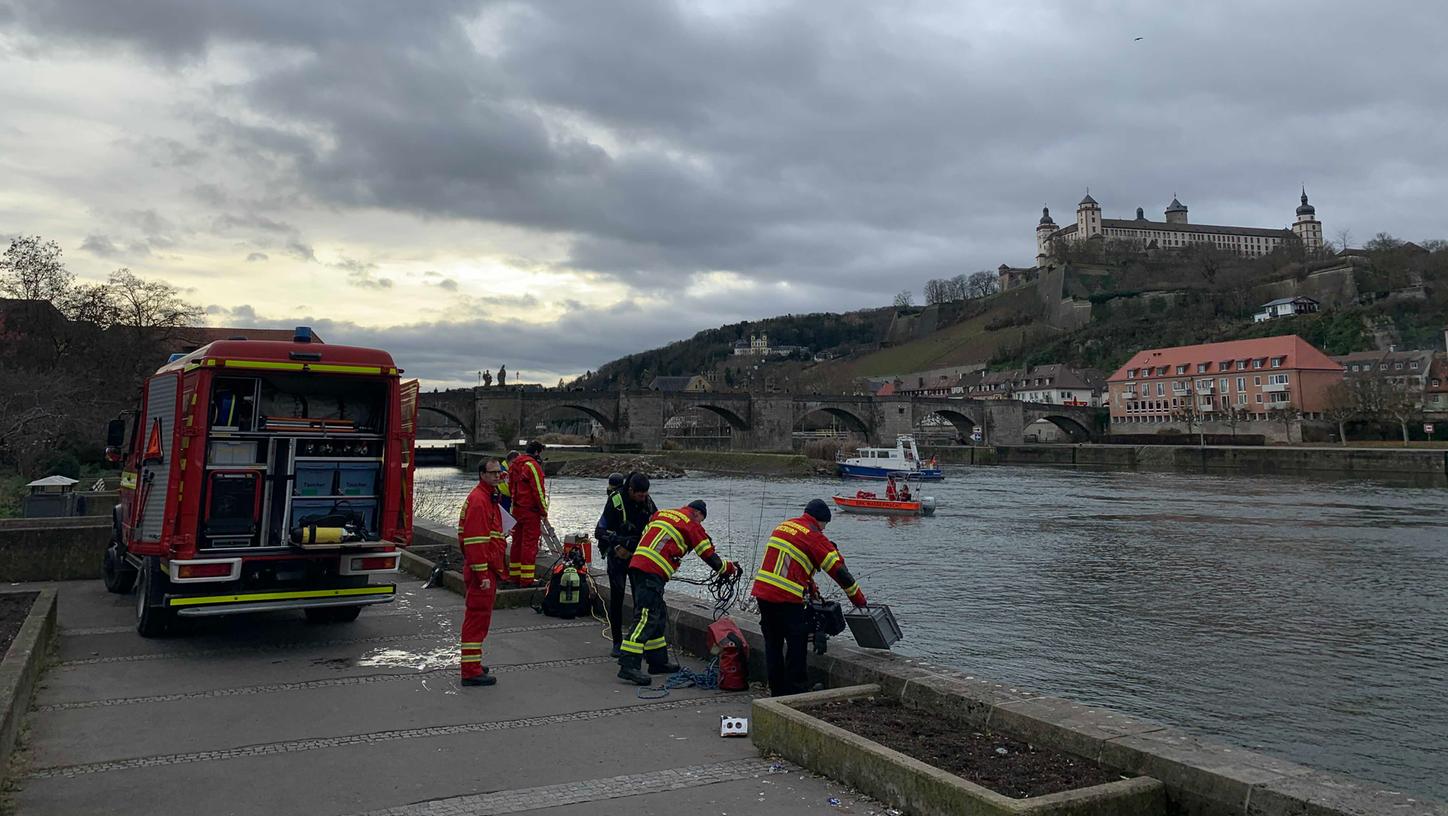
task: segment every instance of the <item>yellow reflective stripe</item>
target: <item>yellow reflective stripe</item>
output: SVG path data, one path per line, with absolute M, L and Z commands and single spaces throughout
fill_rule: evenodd
M 694 547 L 694 553 L 702 553 L 707 548 L 712 548 L 712 541 L 708 538 L 706 538 Z
M 532 473 L 536 491 L 542 508 L 546 510 L 548 506 L 548 499 L 543 487 L 541 469 L 536 462 L 530 460 L 527 464 Z
M 666 638 L 661 637 L 648 641 L 644 645 L 644 650 L 649 651 L 667 647 Z
M 656 551 L 648 547 L 638 547 L 635 552 L 643 555 L 661 567 L 665 572 L 665 577 L 671 577 L 676 568 L 669 561 Z
M 479 649 L 483 646 L 483 642 L 460 642 L 460 647 L 464 649 L 470 649 L 468 648 Z
M 661 530 L 666 534 L 677 544 L 683 549 L 685 546 L 685 541 L 681 532 L 672 524 L 663 520 L 657 520 L 650 523 L 649 527 Z
M 820 569 L 827 572 L 837 563 L 841 560 L 841 558 L 838 552 L 831 552 L 821 561 Z
M 480 564 L 476 564 L 470 565 L 470 569 L 474 571 L 484 571 L 488 569 L 488 563 L 482 563 Z
M 396 586 L 386 585 L 339 589 L 226 595 L 213 596 L 168 598 L 167 606 L 186 606 L 272 600 L 283 600 L 396 594 Z
M 481 543 L 487 541 L 491 536 L 483 535 L 485 536 L 472 536 L 463 538 L 461 543 L 466 544 Z
M 804 568 L 807 574 L 815 573 L 815 567 L 805 554 L 794 545 L 778 537 L 771 537 L 766 548 L 777 549 L 791 558 Z
M 804 594 L 804 590 L 802 586 L 786 579 L 764 570 L 760 570 L 755 579 L 786 591 L 794 595 L 802 598 Z
M 258 370 L 305 371 L 324 373 L 383 374 L 382 367 L 315 363 L 239 360 L 228 359 L 223 361 L 225 367 Z M 215 360 L 208 360 L 206 365 L 216 365 Z
M 460 657 L 460 663 L 482 663 L 482 655 L 480 654 L 475 656 L 464 656 Z
M 853 595 L 859 591 L 860 589 L 858 582 L 856 582 L 851 585 L 845 589 L 846 596 Z

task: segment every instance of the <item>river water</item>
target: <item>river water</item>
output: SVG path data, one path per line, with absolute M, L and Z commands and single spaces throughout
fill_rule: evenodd
M 931 659 L 978 676 L 1163 722 L 1210 738 L 1441 799 L 1448 799 L 1448 492 L 1440 488 L 1308 478 L 1003 467 L 946 469 L 947 481 L 924 487 L 940 507 L 931 519 L 893 519 L 836 514 L 828 530 L 872 602 L 890 603 L 906 635 L 894 650 Z M 832 479 L 768 480 L 694 475 L 654 482 L 653 497 L 664 508 L 702 497 L 710 504 L 706 527 L 727 558 L 758 566 L 762 540 L 779 520 L 799 514 L 806 500 L 857 488 Z M 551 518 L 558 532 L 591 530 L 602 506 L 603 479 L 551 479 Z M 417 490 L 459 506 L 474 480 L 454 468 L 419 469 Z

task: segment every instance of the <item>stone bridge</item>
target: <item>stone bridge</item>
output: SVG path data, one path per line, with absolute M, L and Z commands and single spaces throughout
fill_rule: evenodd
M 561 414 L 587 415 L 604 428 L 604 442 L 641 444 L 647 450 L 661 447 L 667 420 L 694 409 L 712 412 L 731 425 L 732 446 L 738 450 L 791 451 L 794 433 L 808 416 L 823 412 L 874 443 L 892 443 L 896 435 L 915 432 L 918 423 L 934 414 L 951 423 L 964 438 L 979 426 L 986 441 L 993 444 L 1023 444 L 1025 428 L 1038 420 L 1048 420 L 1078 441 L 1096 440 L 1106 431 L 1106 409 L 1000 400 L 979 400 L 893 396 L 701 393 L 619 392 L 577 392 L 499 387 L 485 387 L 421 394 L 420 409 L 450 418 L 479 446 L 501 447 L 500 430 L 525 439 L 536 424 Z

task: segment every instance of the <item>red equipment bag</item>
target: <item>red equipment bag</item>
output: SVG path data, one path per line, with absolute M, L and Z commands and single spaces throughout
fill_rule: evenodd
M 719 679 L 719 690 L 739 691 L 748 689 L 748 644 L 742 632 L 730 618 L 724 617 L 712 623 L 707 630 L 708 644 L 710 653 L 718 657 Z

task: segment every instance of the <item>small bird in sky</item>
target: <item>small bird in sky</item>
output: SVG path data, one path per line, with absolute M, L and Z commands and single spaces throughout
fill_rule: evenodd
M 1134 38 L 1134 41 L 1140 41 L 1144 39 L 1144 37 L 1139 36 Z

